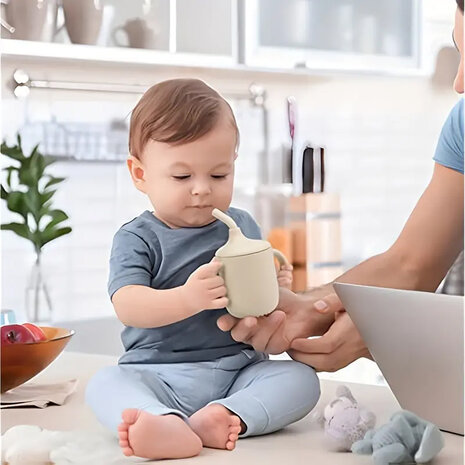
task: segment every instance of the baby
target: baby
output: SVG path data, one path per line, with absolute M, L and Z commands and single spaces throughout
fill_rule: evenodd
M 219 94 L 199 79 L 175 79 L 162 82 L 150 88 L 136 105 L 131 116 L 128 166 L 135 187 L 148 196 L 153 208 L 122 226 L 115 235 L 110 260 L 109 292 L 116 314 L 125 326 L 121 336 L 126 352 L 115 366 L 110 366 L 97 373 L 87 385 L 86 399 L 101 423 L 118 434 L 123 454 L 154 459 L 193 457 L 204 447 L 232 450 L 238 438 L 270 433 L 302 418 L 312 410 L 319 398 L 319 381 L 313 369 L 296 361 L 272 361 L 264 354 L 245 344 L 234 341 L 229 333 L 221 331 L 215 323 L 226 312 L 227 294 L 223 279 L 218 275 L 221 264 L 214 259 L 215 251 L 228 240 L 228 227 L 211 216 L 214 207 L 228 213 L 248 238 L 260 239 L 260 229 L 248 212 L 230 207 L 233 190 L 234 167 L 239 136 L 235 118 L 229 105 Z M 280 285 L 289 286 L 291 282 L 291 266 L 277 272 Z

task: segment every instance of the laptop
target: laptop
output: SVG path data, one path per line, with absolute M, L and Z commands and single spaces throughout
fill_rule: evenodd
M 402 408 L 412 411 L 421 417 L 434 423 L 442 430 L 463 435 L 464 431 L 464 297 L 457 296 L 338 283 L 334 283 L 334 287 L 346 310 L 357 327 L 369 350 Z

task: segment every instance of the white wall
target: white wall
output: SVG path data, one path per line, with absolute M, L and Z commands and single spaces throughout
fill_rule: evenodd
M 201 77 L 221 92 L 246 90 L 251 81 L 258 81 L 266 87 L 269 96 L 271 147 L 275 152 L 288 137 L 285 98 L 294 94 L 298 103 L 300 132 L 303 138 L 327 145 L 328 191 L 341 192 L 343 204 L 343 245 L 345 266 L 350 266 L 371 255 L 386 249 L 396 237 L 431 175 L 433 165 L 432 158 L 441 126 L 451 108 L 458 98 L 450 88 L 435 88 L 428 79 L 346 75 L 322 77 L 247 75 L 222 71 L 171 71 L 167 69 L 130 68 L 120 69 L 109 66 L 71 65 L 64 66 L 54 63 L 20 62 L 4 59 L 2 65 L 3 96 L 2 101 L 3 136 L 10 138 L 27 120 L 48 119 L 53 115 L 63 120 L 104 121 L 111 117 L 127 115 L 137 100 L 135 96 L 54 91 L 33 91 L 27 101 L 16 101 L 8 90 L 12 71 L 21 64 L 34 78 L 151 84 L 166 78 L 185 75 Z M 132 219 L 150 205 L 131 184 L 124 164 L 72 162 L 61 162 L 54 166 L 55 173 L 69 177 L 57 195 L 56 206 L 69 212 L 73 233 L 45 247 L 43 260 L 55 308 L 54 319 L 78 319 L 109 315 L 113 312 L 106 294 L 107 264 L 113 234 L 122 223 Z M 12 308 L 21 313 L 24 307 L 24 288 L 33 257 L 30 245 L 10 232 L 2 232 L 2 308 Z M 246 172 L 251 159 L 261 147 L 260 121 L 253 116 L 248 117 L 246 108 L 242 103 L 239 107 L 242 145 L 238 168 Z M 238 196 L 239 204 L 253 208 L 253 200 Z M 2 222 L 14 220 L 2 203 Z

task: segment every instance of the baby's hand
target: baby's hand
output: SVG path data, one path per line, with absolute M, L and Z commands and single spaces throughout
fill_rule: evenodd
M 290 265 L 282 265 L 277 275 L 279 286 L 284 288 L 291 289 L 292 286 L 293 276 L 292 274 L 293 266 L 289 264 Z
M 228 304 L 228 300 L 226 296 L 226 289 L 223 278 L 217 275 L 217 274 L 223 263 L 215 259 L 208 263 L 203 265 L 196 269 L 190 276 L 182 288 L 184 300 L 188 307 L 196 311 L 200 311 L 210 309 L 219 309 L 224 307 Z

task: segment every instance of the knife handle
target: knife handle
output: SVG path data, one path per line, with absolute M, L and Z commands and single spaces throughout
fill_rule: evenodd
M 314 183 L 314 160 L 313 156 L 314 150 L 312 147 L 308 146 L 304 149 L 302 163 L 302 193 L 311 193 L 315 190 L 313 189 Z
M 325 183 L 325 165 L 324 161 L 325 149 L 326 148 L 322 147 L 320 149 L 320 192 L 324 193 Z

